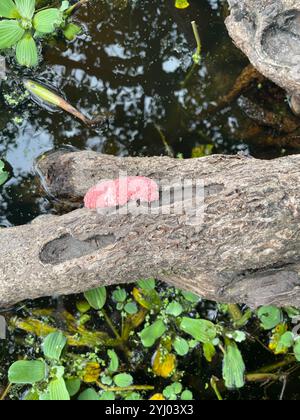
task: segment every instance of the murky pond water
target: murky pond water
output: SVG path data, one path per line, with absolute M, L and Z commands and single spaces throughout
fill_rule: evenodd
M 92 116 L 102 110 L 112 111 L 114 119 L 109 126 L 102 129 L 90 129 L 63 112 L 52 113 L 29 101 L 13 109 L 7 105 L 1 95 L 0 134 L 0 154 L 11 166 L 14 177 L 1 191 L 0 208 L 0 224 L 6 226 L 26 223 L 39 214 L 48 211 L 48 203 L 36 188 L 33 178 L 32 166 L 35 159 L 44 152 L 66 146 L 81 149 L 88 149 L 116 155 L 158 155 L 167 153 L 160 134 L 165 136 L 175 153 L 190 158 L 193 147 L 203 144 L 211 144 L 215 153 L 235 153 L 243 149 L 258 157 L 265 156 L 265 151 L 258 150 L 252 140 L 247 142 L 248 119 L 236 101 L 218 112 L 206 113 L 208 106 L 230 91 L 236 78 L 248 62 L 233 45 L 227 34 L 224 24 L 225 2 L 201 0 L 193 1 L 190 8 L 182 11 L 174 9 L 173 1 L 160 2 L 155 0 L 131 1 L 123 9 L 115 6 L 113 2 L 93 0 L 91 5 L 78 13 L 76 19 L 84 24 L 85 32 L 75 42 L 66 44 L 62 41 L 46 47 L 44 63 L 36 73 L 26 72 L 27 76 L 53 87 L 86 115 Z M 195 44 L 190 23 L 193 18 L 198 23 L 203 46 L 202 63 L 189 78 Z M 2 91 L 9 91 L 18 84 L 24 75 L 19 73 L 14 76 L 15 83 L 2 83 Z
M 267 81 L 253 83 L 248 98 L 243 97 L 214 110 L 212 106 L 231 91 L 236 79 L 248 63 L 228 37 L 224 23 L 226 12 L 225 2 L 218 0 L 191 0 L 191 7 L 185 10 L 175 10 L 173 0 L 147 0 L 117 1 L 93 0 L 88 8 L 82 8 L 75 18 L 84 25 L 84 33 L 72 43 L 54 42 L 45 49 L 44 63 L 37 72 L 14 73 L 12 81 L 8 70 L 9 82 L 2 82 L 1 86 L 3 93 L 17 86 L 25 75 L 52 87 L 86 115 L 92 117 L 103 110 L 113 112 L 114 118 L 108 125 L 101 128 L 89 128 L 64 112 L 51 112 L 28 100 L 15 108 L 10 108 L 0 94 L 0 156 L 5 160 L 13 175 L 11 179 L 0 191 L 0 226 L 9 226 L 27 223 L 40 214 L 53 211 L 52 206 L 38 186 L 34 176 L 33 165 L 36 158 L 47 151 L 64 147 L 82 150 L 89 149 L 105 153 L 123 156 L 136 156 L 162 155 L 167 153 L 163 138 L 167 141 L 175 156 L 179 155 L 188 158 L 200 150 L 204 153 L 230 153 L 245 152 L 259 158 L 269 158 L 296 151 L 297 145 L 288 148 L 282 139 L 286 134 L 278 122 L 271 126 L 259 110 L 274 108 L 294 121 L 282 92 Z M 190 24 L 191 20 L 197 20 L 203 45 L 201 65 L 191 75 L 192 57 L 195 47 L 195 42 Z M 260 139 L 264 138 L 280 140 L 262 146 Z M 258 99 L 262 108 L 253 107 L 253 98 Z M 249 391 L 248 398 L 258 395 Z

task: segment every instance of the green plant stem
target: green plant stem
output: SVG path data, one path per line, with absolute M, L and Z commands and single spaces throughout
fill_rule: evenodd
M 136 391 L 152 391 L 154 390 L 154 386 L 142 385 L 134 385 L 126 387 L 108 387 L 104 385 L 100 382 L 96 382 L 97 386 L 105 391 L 118 392 L 129 392 Z
M 66 10 L 65 15 L 68 16 L 72 15 L 74 13 L 82 6 L 88 3 L 91 0 L 79 0 L 78 2 L 73 5 L 68 9 Z
M 114 334 L 118 340 L 122 341 L 122 339 L 119 333 L 115 327 L 113 323 L 107 313 L 103 308 L 101 311 L 107 323 Z
M 290 355 L 285 358 L 285 359 L 281 361 L 264 367 L 256 371 L 255 373 L 271 373 L 276 371 L 282 368 L 290 365 L 296 362 L 296 360 L 294 356 L 292 355 Z
M 216 395 L 218 400 L 221 401 L 223 401 L 223 398 L 218 388 L 217 384 L 219 381 L 216 377 L 212 376 L 210 383 L 212 388 Z
M 12 387 L 12 384 L 9 383 L 0 397 L 0 401 L 4 401 L 10 391 Z
M 197 46 L 196 54 L 200 56 L 201 55 L 201 51 L 202 47 L 201 40 L 198 29 L 198 27 L 195 21 L 193 21 L 191 22 L 195 38 Z
M 240 309 L 238 305 L 236 304 L 229 304 L 228 307 L 228 312 L 234 323 L 240 321 L 243 316 L 243 314 Z

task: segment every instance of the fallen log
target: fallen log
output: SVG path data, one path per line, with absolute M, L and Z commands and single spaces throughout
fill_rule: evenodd
M 263 161 L 237 156 L 213 156 L 200 159 L 182 160 L 163 157 L 143 158 L 120 158 L 87 151 L 70 153 L 56 152 L 39 161 L 38 168 L 50 193 L 60 199 L 82 200 L 86 191 L 100 180 L 117 178 L 121 169 L 131 175 L 143 175 L 156 180 L 163 179 L 166 185 L 176 185 L 179 179 L 202 179 L 204 184 L 203 223 L 194 225 L 190 213 L 191 201 L 186 202 L 186 214 L 101 214 L 94 210 L 78 209 L 62 216 L 49 215 L 40 217 L 28 225 L 0 230 L 0 306 L 4 307 L 25 299 L 51 295 L 77 293 L 101 285 L 133 282 L 141 278 L 154 277 L 167 283 L 196 293 L 208 299 L 225 302 L 240 302 L 255 307 L 266 304 L 300 306 L 300 156 L 291 156 L 270 161 Z

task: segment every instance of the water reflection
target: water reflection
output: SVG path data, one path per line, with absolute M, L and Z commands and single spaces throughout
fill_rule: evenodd
M 191 0 L 191 8 L 181 12 L 174 8 L 173 1 L 144 0 L 139 2 L 128 1 L 127 7 L 115 10 L 108 1 L 94 0 L 89 7 L 81 10 L 76 19 L 85 25 L 83 34 L 73 43 L 54 42 L 44 51 L 45 62 L 36 75 L 31 73 L 30 78 L 49 83 L 74 106 L 91 118 L 102 110 L 109 110 L 115 117 L 108 127 L 97 129 L 85 127 L 71 116 L 63 112 L 52 113 L 28 101 L 18 109 L 10 110 L 1 100 L 1 106 L 5 110 L 0 117 L 0 152 L 13 168 L 14 177 L 2 191 L 0 206 L 0 223 L 7 225 L 25 223 L 41 212 L 48 211 L 47 201 L 32 182 L 32 165 L 35 158 L 46 151 L 68 145 L 81 149 L 88 148 L 97 151 L 121 155 L 157 155 L 166 153 L 165 147 L 155 125 L 161 128 L 176 154 L 180 153 L 189 158 L 194 145 L 213 143 L 216 152 L 233 152 L 246 147 L 242 138 L 238 138 L 237 131 L 244 117 L 238 106 L 207 118 L 202 118 L 203 112 L 209 104 L 228 91 L 246 62 L 232 44 L 227 35 L 223 20 L 223 1 Z M 190 80 L 185 81 L 192 64 L 192 55 L 195 45 L 190 23 L 192 19 L 197 20 L 203 44 L 203 62 Z

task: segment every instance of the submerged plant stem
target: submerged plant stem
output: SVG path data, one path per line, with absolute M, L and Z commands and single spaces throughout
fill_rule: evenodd
M 146 385 L 134 385 L 126 387 L 108 387 L 104 385 L 100 382 L 96 382 L 97 386 L 105 391 L 118 392 L 123 392 L 142 391 L 152 391 L 154 390 L 154 386 Z

